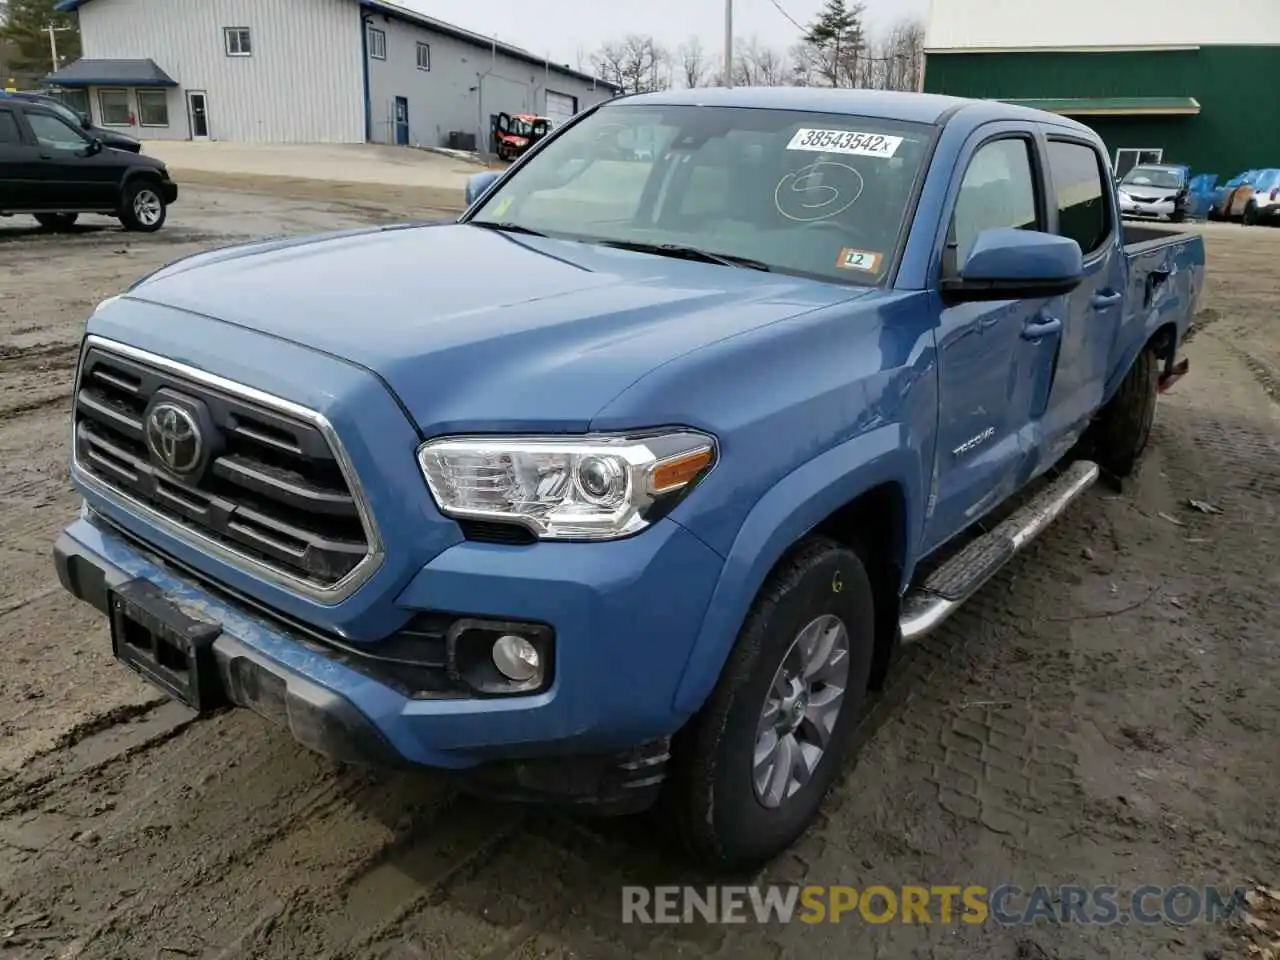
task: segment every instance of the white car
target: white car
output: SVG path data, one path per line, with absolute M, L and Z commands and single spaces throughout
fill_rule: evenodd
M 1118 182 L 1118 197 L 1121 216 L 1128 218 L 1166 220 L 1178 223 L 1185 218 L 1189 200 L 1187 188 L 1188 172 L 1186 168 L 1178 165 L 1152 164 L 1143 164 L 1131 168 Z

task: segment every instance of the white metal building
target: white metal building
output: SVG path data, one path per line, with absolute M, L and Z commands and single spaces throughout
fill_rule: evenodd
M 614 86 L 531 53 L 380 0 L 60 0 L 58 10 L 79 12 L 83 57 L 45 79 L 102 126 L 120 128 L 143 139 L 207 139 L 268 142 L 377 142 L 437 146 L 472 138 L 483 150 L 497 113 L 539 113 L 560 121 L 618 92 Z

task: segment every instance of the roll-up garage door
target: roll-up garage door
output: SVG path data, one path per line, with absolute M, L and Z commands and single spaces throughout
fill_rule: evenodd
M 558 127 L 573 117 L 577 111 L 577 101 L 575 97 L 548 90 L 546 97 L 546 116 L 555 122 Z

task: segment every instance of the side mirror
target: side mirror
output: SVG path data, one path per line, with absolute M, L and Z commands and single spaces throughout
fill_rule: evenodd
M 962 302 L 1047 298 L 1071 293 L 1083 280 L 1082 253 L 1078 243 L 1072 239 L 1042 232 L 1007 228 L 994 228 L 982 232 L 975 242 L 958 278 L 943 280 L 942 291 L 951 301 Z
M 465 203 L 469 208 L 479 197 L 485 193 L 494 182 L 502 175 L 499 171 L 488 171 L 471 176 L 468 180 L 465 189 Z
M 86 155 L 93 156 L 101 153 L 104 148 L 102 140 L 95 137 L 90 140 L 86 150 Z
M 82 128 L 87 130 L 92 128 L 92 121 L 89 115 L 81 112 L 80 116 Z

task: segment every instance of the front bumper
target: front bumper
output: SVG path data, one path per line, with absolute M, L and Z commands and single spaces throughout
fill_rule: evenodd
M 673 521 L 661 521 L 643 535 L 608 544 L 554 544 L 512 549 L 463 543 L 436 558 L 405 589 L 400 603 L 421 609 L 444 589 L 467 615 L 541 619 L 555 624 L 555 669 L 551 686 L 538 694 L 497 697 L 419 697 L 326 650 L 273 617 L 207 583 L 174 560 L 152 552 L 89 511 L 59 536 L 54 552 L 60 580 L 72 594 L 110 616 L 114 592 L 143 580 L 170 604 L 216 624 L 209 655 L 223 697 L 288 729 L 302 745 L 336 760 L 388 766 L 427 766 L 466 772 L 468 785 L 505 797 L 562 801 L 568 788 L 577 802 L 626 807 L 660 782 L 666 742 L 686 718 L 673 713 L 673 698 L 722 564 L 717 555 Z M 621 792 L 628 802 L 600 798 Z M 636 601 L 647 594 L 647 609 Z
M 1176 202 L 1172 200 L 1155 203 L 1142 203 L 1121 196 L 1119 205 L 1122 216 L 1143 219 L 1171 219 L 1178 211 Z
M 177 184 L 171 181 L 162 181 L 161 186 L 162 197 L 166 205 L 171 205 L 176 202 L 179 194 L 179 189 Z

